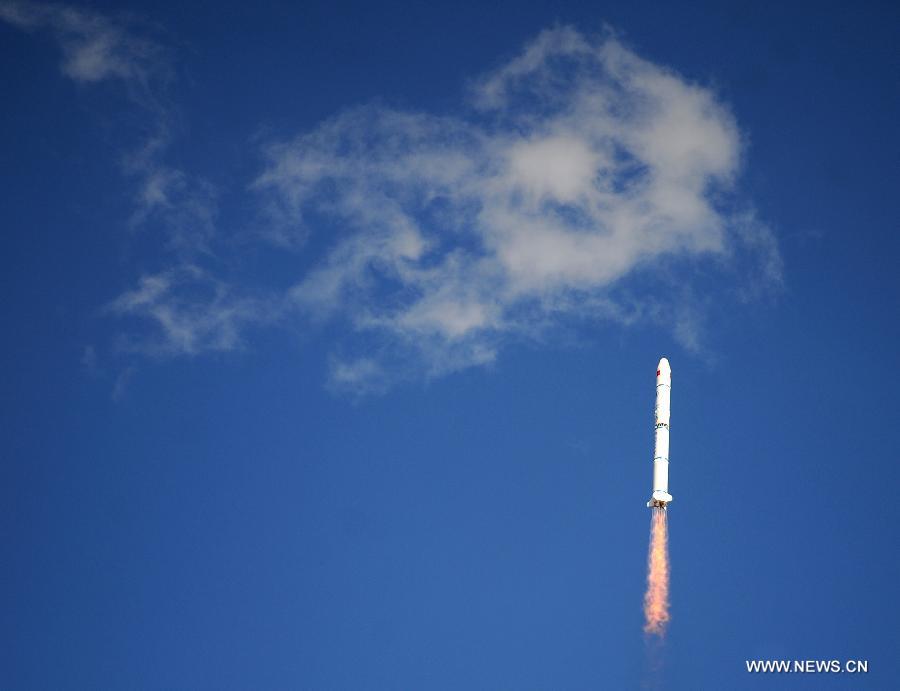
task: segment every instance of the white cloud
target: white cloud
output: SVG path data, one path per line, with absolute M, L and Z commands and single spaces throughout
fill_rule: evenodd
M 26 30 L 48 28 L 57 36 L 63 55 L 61 71 L 76 81 L 93 82 L 114 78 L 146 84 L 152 73 L 158 71 L 162 64 L 162 50 L 158 44 L 134 35 L 124 25 L 96 12 L 64 5 L 35 2 L 2 1 L 0 5 L 0 19 Z
M 165 161 L 176 120 L 159 95 L 168 74 L 166 51 L 133 31 L 132 24 L 67 6 L 0 1 L 0 18 L 26 30 L 52 30 L 63 51 L 62 71 L 77 82 L 119 81 L 150 118 L 150 135 L 124 159 L 124 170 L 137 179 L 132 225 L 155 224 L 165 230 L 170 267 L 146 276 L 109 306 L 110 313 L 139 319 L 147 328 L 124 342 L 124 349 L 156 355 L 186 355 L 239 348 L 245 329 L 259 323 L 341 320 L 351 328 L 330 361 L 331 386 L 358 393 L 384 390 L 395 377 L 434 376 L 495 361 L 507 340 L 546 341 L 559 335 L 560 326 L 603 320 L 628 325 L 646 319 L 666 326 L 689 349 L 702 350 L 704 302 L 691 285 L 695 268 L 719 270 L 739 300 L 757 297 L 781 281 L 781 262 L 775 238 L 748 206 L 737 203 L 742 138 L 734 117 L 713 91 L 638 56 L 611 34 L 591 38 L 568 26 L 545 30 L 512 59 L 468 85 L 469 101 L 452 116 L 369 105 L 343 111 L 311 130 L 264 146 L 264 165 L 251 187 L 265 225 L 263 236 L 278 248 L 305 253 L 293 284 L 270 290 L 268 299 L 246 299 L 244 291 L 199 268 L 198 259 L 215 259 L 218 191 L 202 177 L 189 175 Z
M 129 225 L 133 228 L 155 223 L 167 234 L 168 248 L 184 256 L 199 252 L 208 253 L 215 233 L 215 222 L 218 209 L 216 191 L 210 182 L 166 163 L 166 153 L 173 140 L 173 113 L 166 103 L 165 88 L 170 78 L 170 50 L 145 35 L 147 26 L 140 24 L 132 17 L 118 19 L 89 10 L 66 5 L 34 2 L 13 2 L 0 0 L 0 19 L 26 31 L 47 30 L 56 38 L 63 55 L 61 72 L 78 83 L 97 83 L 110 80 L 122 86 L 130 101 L 144 112 L 150 133 L 123 157 L 124 172 L 136 180 L 135 207 Z
M 332 356 L 329 367 L 329 387 L 334 393 L 347 394 L 358 397 L 370 394 L 383 392 L 387 387 L 389 377 L 382 364 L 370 357 L 364 357 L 348 360 L 343 360 Z
M 228 286 L 200 268 L 192 265 L 181 265 L 176 268 L 140 278 L 137 288 L 123 294 L 107 307 L 109 311 L 119 316 L 139 318 L 149 329 L 133 338 L 124 340 L 121 345 L 122 349 L 155 356 L 170 355 L 193 355 L 209 351 L 229 351 L 241 346 L 240 332 L 249 324 L 265 323 L 274 316 L 265 304 L 234 296 Z
M 575 65 L 595 52 L 595 46 L 573 27 L 559 26 L 542 32 L 525 47 L 522 52 L 512 60 L 476 81 L 473 90 L 473 100 L 478 107 L 486 109 L 501 109 L 506 107 L 512 94 L 526 81 L 534 94 L 550 99 L 558 88 L 565 87 L 570 75 L 563 74 L 547 59 L 551 57 L 556 60 L 571 59 L 576 61 Z M 569 70 L 574 65 L 568 65 Z
M 624 280 L 669 258 L 683 268 L 676 281 L 689 283 L 691 263 L 761 255 L 759 280 L 771 284 L 781 280 L 777 245 L 767 228 L 728 208 L 739 166 L 741 137 L 733 116 L 712 91 L 637 56 L 612 35 L 591 39 L 566 26 L 543 32 L 514 59 L 471 85 L 476 111 L 465 117 L 442 117 L 369 105 L 339 114 L 314 130 L 267 147 L 267 164 L 253 187 L 264 195 L 276 221 L 271 235 L 284 245 L 302 245 L 323 218 L 335 229 L 331 252 L 290 289 L 293 308 L 315 317 L 343 316 L 360 332 L 376 333 L 404 352 L 414 352 L 427 373 L 438 373 L 493 360 L 503 337 L 533 336 L 560 319 L 578 318 L 598 304 L 604 318 L 630 320 L 637 310 L 618 304 L 614 293 Z M 687 347 L 698 347 L 698 319 L 682 317 L 668 325 Z
M 216 234 L 216 224 L 218 212 L 218 191 L 208 180 L 196 175 L 192 175 L 166 163 L 164 155 L 171 139 L 166 122 L 162 119 L 157 125 L 158 132 L 144 143 L 140 148 L 124 157 L 123 165 L 125 173 L 137 180 L 134 211 L 131 216 L 129 225 L 133 228 L 143 227 L 155 222 L 164 229 L 167 239 L 167 248 L 187 257 L 198 252 L 209 254 Z
M 533 140 L 526 140 L 511 144 L 509 148 L 508 173 L 511 185 L 525 193 L 531 206 L 547 200 L 563 203 L 576 203 L 586 198 L 593 188 L 595 171 L 612 163 L 604 158 L 603 152 L 593 150 L 587 142 L 570 134 L 563 136 L 540 136 Z

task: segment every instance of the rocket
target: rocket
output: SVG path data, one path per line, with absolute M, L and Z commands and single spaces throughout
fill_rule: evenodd
M 656 374 L 656 396 L 654 422 L 653 492 L 647 507 L 660 507 L 665 508 L 674 498 L 668 493 L 669 439 L 671 380 L 671 369 L 668 361 L 664 356 L 659 362 Z

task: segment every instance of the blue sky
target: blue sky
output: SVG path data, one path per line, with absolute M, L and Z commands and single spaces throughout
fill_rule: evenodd
M 0 524 L 5 550 L 0 687 L 14 689 L 637 689 L 649 677 L 641 609 L 646 563 L 655 364 L 665 354 L 673 367 L 670 531 L 672 621 L 662 656 L 661 688 L 888 688 L 897 675 L 898 533 L 890 494 L 900 479 L 892 449 L 893 370 L 898 360 L 896 9 L 887 3 L 758 5 L 750 3 L 429 3 L 424 5 L 331 3 L 51 4 L 0 2 L 2 282 L 3 358 Z M 755 658 L 869 660 L 869 675 L 749 676 L 743 661 Z

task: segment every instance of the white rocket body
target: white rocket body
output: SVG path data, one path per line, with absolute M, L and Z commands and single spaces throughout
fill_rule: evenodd
M 653 491 L 648 507 L 664 507 L 674 499 L 668 492 L 669 443 L 670 427 L 671 368 L 667 359 L 662 358 L 658 364 L 656 380 L 656 395 L 654 429 Z

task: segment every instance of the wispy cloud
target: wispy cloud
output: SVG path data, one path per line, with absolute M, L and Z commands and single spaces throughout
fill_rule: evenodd
M 135 289 L 124 293 L 107 307 L 110 312 L 119 316 L 136 318 L 145 328 L 119 343 L 122 350 L 154 356 L 179 355 L 194 355 L 209 351 L 229 351 L 241 346 L 241 331 L 248 325 L 265 323 L 275 317 L 267 304 L 234 295 L 229 286 L 197 266 L 182 264 L 173 269 L 141 277 Z
M 165 163 L 166 152 L 172 141 L 172 136 L 167 113 L 162 113 L 155 125 L 156 132 L 138 148 L 127 153 L 123 158 L 124 173 L 137 181 L 134 197 L 134 210 L 129 220 L 129 227 L 138 229 L 153 225 L 163 229 L 166 239 L 166 248 L 189 263 L 198 254 L 211 254 L 216 236 L 219 192 L 214 185 L 202 176 L 190 174 L 179 168 Z
M 384 392 L 389 386 L 393 377 L 377 359 L 365 356 L 353 359 L 330 358 L 328 386 L 336 394 L 348 394 L 357 398 L 368 395 Z
M 63 54 L 61 69 L 68 77 L 81 82 L 96 82 L 113 78 L 146 86 L 153 75 L 158 74 L 165 67 L 164 51 L 159 44 L 133 34 L 124 23 L 89 10 L 64 5 L 34 2 L 2 1 L 0 5 L 0 18 L 24 30 L 49 29 L 56 36 Z
M 546 327 L 602 304 L 602 318 L 630 320 L 642 299 L 630 285 L 631 307 L 615 295 L 623 281 L 666 259 L 680 262 L 679 282 L 689 282 L 692 263 L 752 258 L 763 269 L 754 279 L 771 285 L 780 281 L 780 258 L 771 232 L 734 204 L 734 187 L 741 160 L 741 135 L 731 113 L 712 91 L 639 57 L 611 34 L 592 39 L 567 26 L 544 31 L 513 60 L 472 83 L 469 115 L 449 117 L 370 106 L 342 112 L 312 131 L 267 147 L 267 164 L 255 184 L 275 218 L 279 243 L 301 245 L 323 217 L 337 231 L 329 254 L 290 289 L 289 300 L 297 312 L 321 319 L 329 316 L 347 319 L 357 333 L 377 333 L 432 374 L 493 361 L 503 340 L 546 332 Z M 668 325 L 687 347 L 698 347 L 697 319 L 684 317 Z M 361 381 L 367 368 L 345 370 L 332 366 L 334 377 Z M 654 297 L 636 311 L 653 312 Z M 746 271 L 742 260 L 731 270 Z
M 217 210 L 217 192 L 208 181 L 169 164 L 165 159 L 173 138 L 173 109 L 168 105 L 165 93 L 173 75 L 171 50 L 153 38 L 148 23 L 139 21 L 132 15 L 108 16 L 89 9 L 59 4 L 0 0 L 0 19 L 26 31 L 46 30 L 54 36 L 62 53 L 61 72 L 79 84 L 93 84 L 109 81 L 121 86 L 131 103 L 144 113 L 146 135 L 127 145 L 127 152 L 122 156 L 123 172 L 135 181 L 134 208 L 129 225 L 134 228 L 155 224 L 166 233 L 169 248 L 184 256 L 200 252 L 209 252 L 215 229 Z

